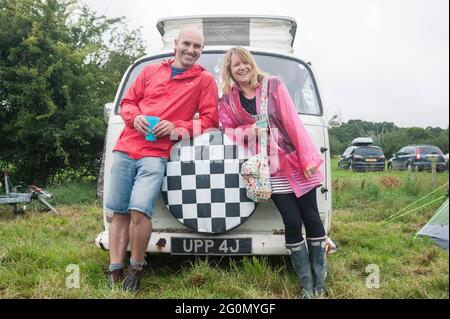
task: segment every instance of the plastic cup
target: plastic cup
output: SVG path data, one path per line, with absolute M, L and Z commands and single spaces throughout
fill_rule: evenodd
M 150 131 L 146 137 L 146 140 L 152 142 L 157 140 L 157 138 L 152 132 L 155 126 L 160 122 L 160 118 L 155 116 L 145 116 L 146 119 L 149 124 L 149 127 Z

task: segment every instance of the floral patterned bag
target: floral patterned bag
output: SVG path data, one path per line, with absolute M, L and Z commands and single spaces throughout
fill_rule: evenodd
M 262 85 L 261 108 L 261 113 L 258 120 L 256 122 L 256 126 L 258 130 L 258 138 L 260 142 L 259 153 L 252 157 L 243 164 L 240 173 L 244 180 L 246 188 L 247 197 L 255 202 L 264 202 L 271 198 L 272 191 L 268 158 L 267 150 L 268 138 L 267 133 L 268 123 L 267 108 L 268 100 L 267 95 L 268 77 L 265 75 Z

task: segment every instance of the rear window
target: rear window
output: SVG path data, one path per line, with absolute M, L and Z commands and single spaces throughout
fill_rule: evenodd
M 253 54 L 258 65 L 263 71 L 272 75 L 278 76 L 283 80 L 296 107 L 298 113 L 310 115 L 322 115 L 322 109 L 317 87 L 316 83 L 308 66 L 301 61 L 278 56 L 258 53 Z M 225 51 L 223 52 L 204 52 L 199 59 L 198 63 L 205 67 L 215 77 L 217 86 L 220 88 L 220 77 Z M 118 101 L 120 101 L 138 75 L 146 65 L 159 63 L 163 60 L 172 59 L 174 56 L 166 55 L 154 59 L 142 61 L 139 65 L 135 66 L 127 78 L 120 93 Z M 116 114 L 119 114 L 119 103 L 116 104 Z
M 437 147 L 433 146 L 422 146 L 424 147 L 419 147 L 420 151 L 420 154 L 426 154 L 424 155 L 431 154 L 443 155 L 442 151 Z
M 384 156 L 384 155 L 383 151 L 379 148 L 369 147 L 360 147 L 355 150 L 355 155 L 364 156 L 362 157 L 377 156 Z

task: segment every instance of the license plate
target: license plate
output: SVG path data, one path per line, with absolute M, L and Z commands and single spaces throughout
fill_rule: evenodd
M 374 159 L 367 159 L 364 161 L 369 162 L 375 162 L 378 160 Z
M 249 255 L 252 251 L 251 238 L 227 239 L 196 238 L 183 238 L 171 237 L 171 249 L 172 254 L 185 255 Z

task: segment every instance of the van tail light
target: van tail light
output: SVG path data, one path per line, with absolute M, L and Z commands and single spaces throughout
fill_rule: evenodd
M 380 156 L 379 159 L 384 160 L 385 158 L 385 156 Z
M 361 160 L 364 158 L 362 156 L 358 155 L 354 155 L 354 160 Z
M 421 158 L 420 152 L 420 148 L 418 147 L 416 147 L 416 160 L 420 160 Z

